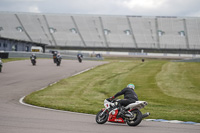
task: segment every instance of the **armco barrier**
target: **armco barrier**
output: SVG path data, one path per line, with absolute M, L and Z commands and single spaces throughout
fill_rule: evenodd
M 193 59 L 188 59 L 178 60 L 173 61 L 175 62 L 200 62 L 200 58 L 195 58 Z
M 29 58 L 32 54 L 32 52 L 11 52 L 13 51 L 7 53 L 9 53 L 9 58 Z M 39 58 L 53 58 L 53 54 L 49 53 L 35 53 L 36 57 Z M 62 55 L 61 53 L 62 58 L 64 59 L 68 59 L 77 60 L 77 56 L 75 55 Z M 103 60 L 103 58 L 89 57 L 83 57 L 83 60 Z
M 0 58 L 5 59 L 7 59 L 9 54 L 8 52 L 0 52 Z

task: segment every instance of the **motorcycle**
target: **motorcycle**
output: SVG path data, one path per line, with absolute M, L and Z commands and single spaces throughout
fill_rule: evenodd
M 57 63 L 57 53 L 54 53 L 53 56 L 53 62 L 56 63 Z
M 2 72 L 3 63 L 0 61 L 0 72 Z
M 31 62 L 34 67 L 36 64 L 36 60 L 34 56 L 31 57 Z
M 82 54 L 78 54 L 77 57 L 80 64 L 82 61 L 83 55 Z
M 97 114 L 96 117 L 96 122 L 99 124 L 103 124 L 107 122 L 107 121 L 109 122 L 122 123 L 126 123 L 130 126 L 136 126 L 140 124 L 143 118 L 147 117 L 151 114 L 148 112 L 143 115 L 140 111 L 140 109 L 144 108 L 148 103 L 145 101 L 137 101 L 128 105 L 125 108 L 124 106 L 125 111 L 126 112 L 118 116 L 119 108 L 118 106 L 117 108 L 118 103 L 117 100 L 109 101 L 106 99 L 105 98 L 104 103 L 105 108 L 100 110 Z
M 59 58 L 57 55 L 56 60 L 57 67 L 58 65 L 59 67 L 61 63 L 61 59 L 62 59 L 59 55 Z

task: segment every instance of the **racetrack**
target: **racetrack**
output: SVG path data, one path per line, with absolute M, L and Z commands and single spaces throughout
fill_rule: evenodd
M 32 92 L 40 89 L 63 78 L 71 76 L 79 72 L 92 67 L 102 64 L 106 62 L 92 61 L 84 61 L 80 64 L 75 60 L 62 60 L 61 66 L 57 67 L 53 62 L 53 60 L 45 59 L 37 60 L 37 66 L 32 66 L 29 60 L 21 61 L 17 61 L 6 63 L 4 65 L 2 73 L 0 73 L 0 133 L 105 133 L 109 133 L 113 132 L 118 133 L 128 133 L 132 132 L 143 133 L 147 132 L 151 133 L 199 133 L 200 129 L 200 126 L 195 125 L 177 124 L 154 122 L 143 121 L 140 125 L 136 127 L 130 127 L 124 124 L 119 124 L 107 123 L 103 125 L 96 124 L 94 115 L 89 115 L 76 113 L 48 110 L 26 106 L 19 103 L 19 99 L 24 96 Z M 103 105 L 103 99 L 102 102 Z

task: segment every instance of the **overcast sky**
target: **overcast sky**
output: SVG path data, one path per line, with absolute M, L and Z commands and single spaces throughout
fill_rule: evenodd
M 0 11 L 21 12 L 44 13 L 54 13 L 87 14 L 91 14 L 112 15 L 128 15 L 151 16 L 191 16 L 200 17 L 200 0 L 0 0 Z

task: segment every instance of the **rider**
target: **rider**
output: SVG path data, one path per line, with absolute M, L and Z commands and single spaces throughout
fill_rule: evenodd
M 0 57 L 0 63 L 1 67 L 3 63 Z
M 0 59 L 0 73 L 2 71 L 3 63 L 1 60 L 1 57 Z
M 60 61 L 61 62 L 62 57 L 60 53 L 57 53 L 56 58 L 56 62 Z
M 108 100 L 112 101 L 112 100 L 121 95 L 124 95 L 124 99 L 118 101 L 119 110 L 119 114 L 118 115 L 124 114 L 125 108 L 124 110 L 124 106 L 127 106 L 128 104 L 135 103 L 137 100 L 138 102 L 138 97 L 134 90 L 135 89 L 135 85 L 133 84 L 128 84 L 127 87 L 122 90 L 114 95 L 113 97 L 108 98 Z
M 57 51 L 54 51 L 53 54 L 53 60 L 55 64 L 57 61 Z
M 77 58 L 81 58 L 79 57 L 83 58 L 83 55 L 80 53 L 78 53 L 77 56 Z
M 36 55 L 33 53 L 30 57 L 31 61 L 33 59 L 36 59 Z
M 57 59 L 62 58 L 60 53 L 57 53 L 56 57 Z

